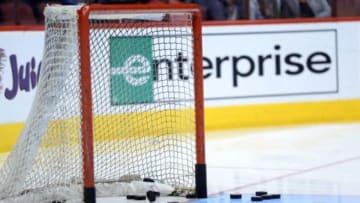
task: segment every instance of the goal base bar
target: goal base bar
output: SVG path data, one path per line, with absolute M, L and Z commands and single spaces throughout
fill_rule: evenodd
M 195 169 L 196 179 L 195 177 L 196 185 L 196 194 L 197 198 L 207 198 L 207 187 L 206 170 L 206 164 L 196 164 Z

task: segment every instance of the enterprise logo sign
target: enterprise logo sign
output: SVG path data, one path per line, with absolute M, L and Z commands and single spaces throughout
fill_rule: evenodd
M 332 93 L 339 93 L 339 88 L 337 60 L 337 30 L 328 29 L 326 30 L 306 30 L 259 32 L 248 33 L 244 32 L 236 33 L 204 33 L 203 44 L 206 54 L 203 59 L 205 86 L 205 94 L 207 100 L 229 99 L 241 98 L 283 96 Z M 227 47 L 219 49 L 220 42 L 222 47 Z
M 112 37 L 110 40 L 110 54 L 111 76 L 110 86 L 111 88 L 111 104 L 114 105 L 148 103 L 154 102 L 153 75 L 152 47 L 152 37 Z

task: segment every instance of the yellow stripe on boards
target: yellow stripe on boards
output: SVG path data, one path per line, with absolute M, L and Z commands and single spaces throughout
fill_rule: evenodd
M 221 130 L 241 128 L 262 127 L 288 125 L 340 122 L 349 122 L 360 121 L 360 99 L 348 100 L 309 102 L 290 103 L 282 104 L 264 104 L 237 106 L 205 108 L 205 130 Z M 192 110 L 180 110 L 172 112 L 166 111 L 127 114 L 126 118 L 124 115 L 116 115 L 98 116 L 94 118 L 95 141 L 107 140 L 109 136 L 105 138 L 100 136 L 102 131 L 106 130 L 110 132 L 110 137 L 114 138 L 118 138 L 118 133 L 123 135 L 124 131 L 134 132 L 139 135 L 144 134 L 156 136 L 179 132 L 186 133 L 192 131 L 193 126 L 188 123 L 190 122 L 182 123 L 183 116 L 190 115 Z M 0 124 L 0 153 L 10 151 L 24 125 L 23 123 L 16 123 L 12 124 Z M 78 119 L 68 119 L 60 121 L 54 121 L 49 125 L 60 125 L 69 127 L 69 133 L 79 133 L 79 131 L 70 130 L 70 126 L 79 128 L 79 124 Z M 121 125 L 111 125 L 109 120 L 113 120 L 126 126 L 126 128 L 121 128 Z M 144 119 L 149 117 L 153 119 Z
M 24 123 L 11 123 L 9 124 L 0 124 L 0 153 L 8 152 L 11 151 L 11 150 L 17 139 L 24 125 Z
M 286 125 L 309 124 L 321 123 L 342 122 L 349 122 L 360 121 L 360 100 L 344 100 L 330 101 L 310 102 L 274 104 L 262 104 L 243 106 L 235 106 L 223 107 L 207 108 L 205 111 L 206 130 L 220 130 L 240 128 L 275 126 Z
M 112 141 L 118 139 L 136 139 L 141 137 L 154 136 L 173 135 L 175 134 L 180 135 L 175 139 L 182 139 L 191 136 L 195 131 L 195 114 L 194 109 L 176 109 L 172 110 L 152 111 L 104 115 L 98 115 L 93 117 L 93 133 L 95 142 L 108 141 Z M 60 142 L 65 142 L 69 144 L 79 144 L 80 130 L 81 126 L 79 117 L 72 118 L 69 118 L 53 120 L 48 123 L 45 138 L 41 143 L 41 147 L 54 147 L 58 146 Z M 9 151 L 14 144 L 24 124 L 20 123 L 15 125 L 0 125 L 0 138 L 2 141 L 0 145 L 0 153 Z

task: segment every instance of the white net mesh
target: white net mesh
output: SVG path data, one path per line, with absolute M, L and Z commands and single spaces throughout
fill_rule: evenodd
M 125 195 L 129 193 L 136 193 L 137 181 L 143 178 L 152 178 L 158 182 L 141 185 L 139 191 L 154 187 L 167 193 L 173 190 L 177 192 L 193 192 L 195 185 L 195 134 L 194 79 L 192 68 L 193 58 L 192 16 L 190 12 L 160 13 L 152 12 L 145 14 L 116 10 L 91 12 L 89 19 L 90 27 L 90 50 L 93 115 L 94 145 L 94 172 L 98 196 Z M 45 47 L 39 83 L 33 107 L 20 137 L 0 171 L 0 202 L 46 202 L 66 199 L 74 201 L 82 201 L 82 168 L 81 123 L 80 84 L 77 13 L 78 7 L 61 7 L 47 7 L 45 11 L 46 21 Z M 126 181 L 123 177 L 132 177 Z

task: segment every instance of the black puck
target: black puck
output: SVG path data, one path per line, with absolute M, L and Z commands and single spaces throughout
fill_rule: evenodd
M 67 201 L 65 200 L 55 200 L 50 203 L 65 203 Z
M 230 198 L 233 199 L 241 199 L 242 198 L 242 194 L 230 194 Z
M 261 196 L 269 194 L 265 191 L 259 191 L 255 192 L 256 197 L 257 196 Z
M 264 198 L 262 199 L 264 200 L 268 200 L 273 199 L 271 195 L 264 195 L 260 197 Z
M 145 178 L 144 177 L 143 182 L 155 182 L 154 179 L 149 178 Z
M 156 199 L 156 195 L 154 191 L 148 191 L 146 194 L 147 198 L 150 202 L 154 202 Z
M 282 198 L 281 197 L 281 195 L 279 194 L 269 194 L 267 195 L 260 196 L 265 200 L 278 199 Z
M 134 195 L 134 198 L 132 199 L 137 200 L 146 200 L 146 196 L 140 195 Z
M 134 199 L 135 196 L 133 195 L 127 195 L 126 198 L 127 199 L 129 200 Z
M 264 199 L 260 196 L 252 196 L 251 199 L 251 201 L 258 202 L 258 201 L 262 201 Z
M 271 194 L 270 197 L 271 195 L 271 199 L 280 199 L 281 197 L 281 195 L 279 194 Z
M 197 197 L 197 195 L 192 193 L 188 194 L 185 196 L 185 198 L 190 199 L 198 198 Z

